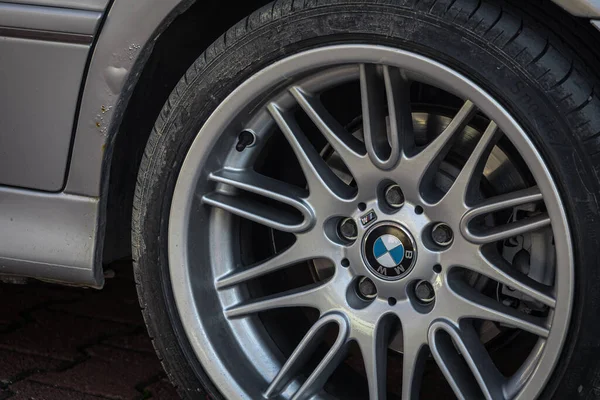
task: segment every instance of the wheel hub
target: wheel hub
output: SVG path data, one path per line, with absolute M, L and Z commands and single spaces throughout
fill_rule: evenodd
M 373 226 L 364 237 L 362 249 L 364 261 L 369 269 L 377 278 L 390 281 L 398 280 L 407 276 L 412 270 L 415 264 L 417 256 L 417 250 L 415 242 L 410 233 L 401 225 L 397 223 L 386 221 Z

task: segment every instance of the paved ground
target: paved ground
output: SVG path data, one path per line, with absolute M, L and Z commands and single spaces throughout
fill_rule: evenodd
M 0 284 L 0 400 L 51 400 L 154 399 L 169 400 L 178 398 L 174 390 L 165 377 L 147 335 L 139 309 L 130 264 L 114 265 L 115 277 L 108 280 L 104 290 L 71 288 L 39 283 L 24 285 Z

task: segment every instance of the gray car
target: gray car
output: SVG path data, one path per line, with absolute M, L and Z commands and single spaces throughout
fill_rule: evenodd
M 600 399 L 600 215 L 600 0 L 245 0 L 5 0 L 0 3 L 0 270 L 3 281 L 34 279 L 101 289 L 104 284 L 103 264 L 132 257 L 142 311 L 157 352 L 173 384 L 184 399 L 204 398 L 205 391 L 216 399 L 544 399 Z

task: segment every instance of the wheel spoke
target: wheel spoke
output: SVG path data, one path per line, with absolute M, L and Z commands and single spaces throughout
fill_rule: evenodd
M 298 263 L 313 259 L 326 257 L 326 254 L 316 254 L 314 251 L 314 244 L 304 240 L 304 236 L 298 236 L 295 243 L 282 252 L 264 261 L 249 267 L 241 271 L 234 271 L 218 279 L 216 285 L 218 289 L 224 289 L 265 275 L 271 273 Z
M 277 210 L 267 207 L 262 203 L 251 200 L 244 200 L 235 196 L 231 196 L 213 192 L 203 196 L 201 201 L 205 204 L 220 208 L 238 216 L 281 231 L 294 233 L 305 231 L 309 226 L 296 216 L 289 212 Z
M 364 136 L 367 150 L 372 162 L 379 168 L 385 170 L 393 168 L 399 162 L 406 135 L 412 136 L 412 116 L 410 108 L 410 82 L 403 78 L 399 69 L 383 65 L 383 80 L 379 75 L 376 65 L 369 64 L 360 64 L 360 78 Z M 388 133 L 388 125 L 386 119 L 388 115 L 390 128 Z
M 458 397 L 463 398 L 474 398 L 478 397 L 475 385 L 477 383 L 486 400 L 498 400 L 505 399 L 502 388 L 506 380 L 494 364 L 489 354 L 471 324 L 463 324 L 460 330 L 446 322 L 437 322 L 432 325 L 429 334 L 429 340 L 434 358 Z M 460 359 L 461 355 L 468 369 Z
M 315 219 L 312 210 L 304 200 L 308 193 L 301 188 L 264 176 L 252 171 L 220 170 L 209 175 L 209 179 L 215 182 L 229 185 L 238 189 L 268 198 L 292 207 L 298 211 L 298 216 L 284 208 L 278 209 L 256 200 L 242 198 L 237 195 L 232 195 L 216 192 L 209 193 L 202 198 L 203 203 L 221 208 L 239 216 L 275 229 L 296 233 L 306 231 L 314 225 Z
M 465 128 L 477 111 L 476 107 L 471 101 L 467 100 L 447 127 L 433 141 L 417 154 L 407 160 L 407 169 L 413 174 L 418 174 L 418 184 L 419 190 L 425 182 L 431 183 L 441 163 L 449 151 L 455 139 Z
M 282 111 L 276 104 L 272 103 L 268 106 L 268 110 L 290 144 L 296 156 L 303 171 L 308 184 L 311 195 L 315 192 L 324 190 L 330 194 L 343 199 L 350 199 L 354 197 L 355 191 L 338 178 L 301 130 L 291 113 Z
M 305 92 L 298 86 L 290 88 L 290 92 L 304 111 L 324 136 L 332 147 L 338 154 L 352 172 L 355 167 L 359 167 L 365 158 L 366 152 L 363 142 L 353 136 L 328 112 L 319 99 Z
M 408 79 L 404 77 L 399 69 L 390 67 L 384 66 L 383 71 L 386 90 L 389 113 L 391 135 L 398 138 L 398 142 L 399 152 L 404 151 L 409 147 L 414 144 L 414 129 L 412 115 L 410 96 L 410 89 L 411 83 Z
M 355 334 L 357 342 L 362 354 L 368 383 L 370 400 L 385 400 L 386 396 L 387 352 L 393 320 L 389 317 L 383 317 L 376 325 L 371 328 L 363 327 L 364 329 L 358 330 Z
M 481 176 L 489 155 L 494 147 L 498 137 L 497 134 L 498 128 L 495 122 L 491 121 L 479 140 L 475 148 L 469 157 L 458 176 L 445 196 L 444 199 L 454 204 L 458 203 L 465 204 L 469 193 L 473 190 L 478 190 Z
M 293 399 L 307 399 L 322 389 L 327 380 L 343 359 L 346 353 L 348 332 L 349 330 L 347 321 L 341 316 L 336 314 L 330 314 L 322 317 L 311 327 L 269 386 L 265 393 L 266 398 L 275 397 L 285 390 L 289 384 L 311 357 L 318 346 L 323 340 L 328 327 L 334 324 L 338 326 L 338 334 L 334 343 L 319 364 L 293 396 Z
M 551 221 L 548 214 L 544 213 L 539 215 L 514 222 L 504 225 L 491 228 L 485 231 L 485 233 L 472 233 L 467 230 L 470 233 L 465 237 L 473 243 L 480 244 L 492 243 L 541 229 L 550 225 Z
M 456 320 L 460 321 L 466 319 L 475 319 L 488 320 L 532 333 L 543 338 L 547 338 L 549 334 L 549 328 L 545 318 L 533 316 L 529 315 L 507 306 L 479 292 L 465 282 L 459 273 L 450 273 L 448 277 L 450 290 L 455 294 L 454 299 L 457 304 L 453 304 L 452 308 L 456 314 Z
M 552 308 L 556 307 L 556 300 L 553 295 L 551 287 L 547 286 L 536 281 L 514 268 L 497 252 L 495 248 L 485 246 L 476 256 L 466 258 L 460 262 L 466 268 L 481 274 L 499 283 L 507 286 L 543 304 Z
M 408 324 L 403 324 L 403 337 L 404 341 L 403 352 L 403 365 L 402 388 L 402 400 L 418 400 L 420 395 L 421 383 L 423 376 L 427 355 L 425 339 L 425 335 L 418 332 L 412 333 Z
M 308 307 L 320 310 L 321 306 L 320 301 L 324 290 L 328 287 L 328 283 L 316 283 L 310 285 L 284 292 L 268 296 L 230 307 L 225 310 L 225 314 L 227 318 L 238 318 L 273 309 L 293 307 Z
M 532 187 L 488 199 L 481 204 L 473 208 L 464 215 L 460 223 L 460 229 L 463 236 L 469 241 L 476 244 L 485 244 L 503 240 L 548 226 L 551 222 L 547 213 L 543 213 L 517 221 L 487 229 L 483 232 L 472 232 L 470 225 L 474 218 L 501 210 L 526 204 L 538 202 L 542 200 L 542 195 L 537 187 Z

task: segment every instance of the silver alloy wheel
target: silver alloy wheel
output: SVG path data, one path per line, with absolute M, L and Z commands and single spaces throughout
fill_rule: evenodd
M 371 400 L 385 398 L 386 332 L 392 318 L 399 317 L 404 339 L 402 398 L 416 399 L 420 369 L 427 345 L 458 398 L 470 398 L 476 385 L 487 399 L 537 398 L 556 365 L 567 332 L 573 296 L 573 260 L 570 234 L 558 191 L 542 159 L 523 130 L 500 104 L 467 78 L 426 57 L 393 48 L 368 45 L 337 45 L 307 51 L 287 58 L 265 68 L 235 90 L 208 119 L 189 150 L 176 184 L 169 220 L 169 266 L 176 303 L 188 339 L 211 380 L 227 399 L 271 397 L 302 399 L 320 394 L 324 384 L 345 356 L 349 341 L 355 341 L 362 352 Z M 362 239 L 373 226 L 359 224 L 358 240 L 343 244 L 332 235 L 331 223 L 342 216 L 359 220 L 365 213 L 356 207 L 363 202 L 378 215 L 377 223 L 399 224 L 414 237 L 417 259 L 409 274 L 400 280 L 382 280 L 363 262 Z M 462 98 L 465 102 L 448 127 L 425 148 L 416 150 L 407 145 L 411 127 L 408 87 L 411 81 L 426 82 Z M 501 133 L 510 140 L 526 163 L 538 186 L 472 203 L 469 195 L 487 156 Z M 511 268 L 504 259 L 491 257 L 488 244 L 546 227 L 552 226 L 557 266 L 552 286 L 546 286 Z M 525 363 L 508 379 L 500 374 L 468 321 L 474 319 L 488 320 L 535 334 L 539 339 Z M 317 258 L 329 259 L 336 267 L 330 280 L 265 298 L 252 299 L 244 283 L 287 266 Z M 446 155 L 453 138 L 479 110 L 491 121 L 448 193 L 437 197 L 429 188 L 432 172 Z M 285 307 L 310 307 L 319 310 L 320 317 L 286 361 L 261 326 L 258 312 Z M 270 259 L 242 269 L 235 227 L 238 216 L 296 236 L 293 246 Z M 308 183 L 308 190 L 279 182 L 256 173 L 252 166 L 276 124 L 292 147 Z M 365 144 L 352 138 L 321 106 L 317 95 L 326 88 L 356 79 L 361 83 Z M 472 270 L 533 299 L 550 310 L 546 317 L 528 315 L 504 305 L 475 290 L 460 278 L 460 269 Z M 335 176 L 296 124 L 290 110 L 298 107 L 304 111 L 343 160 L 356 181 L 356 188 L 344 184 Z M 473 229 L 471 222 L 486 214 L 521 205 L 544 202 L 545 212 L 483 231 Z M 295 373 L 328 326 L 337 326 L 337 337 L 327 353 L 305 381 L 300 381 Z M 401 186 L 406 201 L 403 207 L 390 215 L 377 197 L 379 183 L 389 178 Z M 347 290 L 361 276 L 370 277 L 377 286 L 377 299 L 358 307 Z M 427 231 L 436 222 L 444 222 L 454 230 L 453 243 L 443 250 L 427 244 Z M 427 309 L 418 304 L 410 293 L 413 282 L 428 279 L 435 289 L 435 300 Z M 235 152 L 236 137 L 244 129 L 250 129 L 258 138 L 252 148 Z M 279 202 L 297 211 L 292 213 L 275 212 L 268 204 Z M 272 203 L 242 200 L 241 193 L 249 192 L 267 199 Z M 460 374 L 456 357 L 462 357 L 472 376 Z M 380 92 L 385 91 L 387 105 L 377 100 Z M 444 267 L 439 274 L 431 268 L 438 264 Z M 342 267 L 342 260 L 349 260 L 349 268 Z M 386 137 L 388 129 L 399 134 Z

